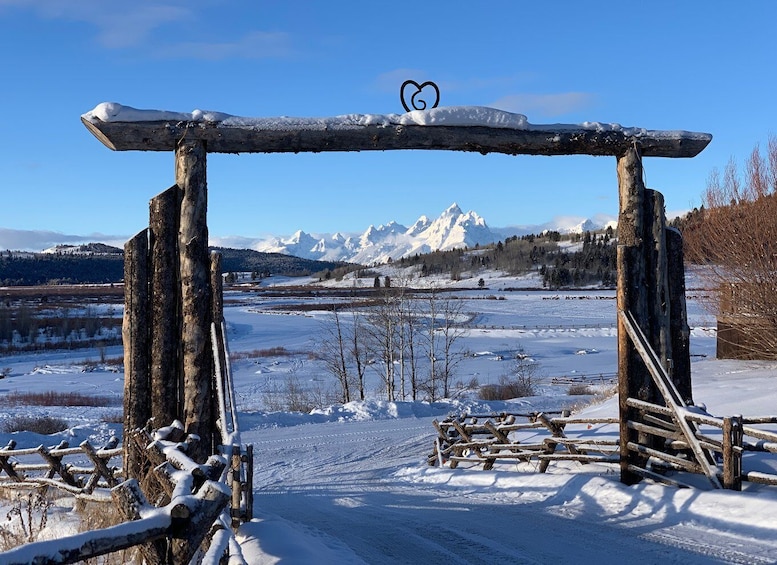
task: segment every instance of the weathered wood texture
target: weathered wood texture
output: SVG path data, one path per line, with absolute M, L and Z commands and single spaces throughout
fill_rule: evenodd
M 672 157 L 694 157 L 708 145 L 712 136 L 693 132 L 645 131 L 639 136 L 628 135 L 622 131 L 599 131 L 592 129 L 555 128 L 551 126 L 533 126 L 531 130 L 478 126 L 371 125 L 328 128 L 323 127 L 295 128 L 244 126 L 230 126 L 209 122 L 107 122 L 82 118 L 82 122 L 100 141 L 112 150 L 175 151 L 180 140 L 205 142 L 209 153 L 253 153 L 351 151 L 419 149 L 426 150 L 448 150 L 487 153 L 546 155 L 568 155 L 577 154 L 617 156 L 622 154 L 638 140 L 643 156 Z
M 670 327 L 670 310 L 667 253 L 665 231 L 666 227 L 663 195 L 655 190 L 645 189 L 644 209 L 644 216 L 646 224 L 645 243 L 645 252 L 646 269 L 648 284 L 647 288 L 649 309 L 647 331 L 651 345 L 664 365 L 667 372 L 671 372 L 671 361 L 672 357 Z M 653 401 L 659 401 L 660 397 L 657 390 Z
M 96 449 L 85 440 L 77 447 L 69 447 L 67 441 L 62 441 L 59 445 L 47 448 L 41 445 L 35 448 L 15 449 L 16 444 L 13 440 L 0 450 L 0 484 L 7 484 L 9 480 L 15 483 L 25 483 L 29 485 L 48 485 L 73 494 L 84 495 L 91 495 L 96 488 L 111 487 L 117 485 L 121 462 L 117 460 L 122 456 L 123 448 L 117 447 L 118 439 L 113 436 L 102 448 Z M 85 455 L 94 466 L 89 468 L 82 463 Z M 111 459 L 117 459 L 116 465 L 110 465 Z M 40 457 L 44 463 L 36 461 Z
M 742 487 L 742 458 L 743 432 L 743 417 L 741 415 L 737 416 L 723 418 L 722 437 L 723 473 L 723 482 L 724 488 L 740 491 Z
M 465 415 L 451 416 L 440 422 L 433 422 L 438 434 L 433 451 L 428 457 L 428 464 L 443 466 L 446 462 L 452 470 L 462 463 L 482 465 L 484 470 L 492 470 L 497 462 L 507 462 L 513 465 L 520 462 L 531 462 L 538 472 L 545 473 L 550 462 L 563 460 L 576 461 L 582 464 L 597 462 L 618 464 L 618 439 L 601 430 L 597 437 L 567 437 L 566 425 L 578 425 L 577 431 L 573 430 L 572 434 L 580 433 L 582 425 L 587 429 L 596 424 L 616 424 L 617 420 L 613 418 L 572 418 L 565 416 L 551 418 L 542 413 L 528 414 L 496 414 L 474 417 Z M 524 418 L 528 421 L 517 421 L 516 416 Z M 563 448 L 564 452 L 559 452 L 557 448 Z
M 636 145 L 618 158 L 617 165 L 620 195 L 619 242 L 617 253 L 618 282 L 617 301 L 618 311 L 633 316 L 634 324 L 646 336 L 647 344 L 666 374 L 671 375 L 682 403 L 692 399 L 690 369 L 689 334 L 685 301 L 684 272 L 682 262 L 682 241 L 679 233 L 667 229 L 663 197 L 659 192 L 644 188 L 640 148 Z M 628 399 L 664 405 L 665 399 L 651 372 L 626 331 L 622 317 L 618 317 L 619 385 L 619 405 L 621 425 L 621 481 L 627 484 L 639 481 L 645 474 L 633 472 L 635 468 L 645 468 L 651 453 L 662 448 L 664 438 L 649 432 L 644 414 L 629 404 Z M 646 449 L 633 449 L 634 444 Z
M 181 190 L 175 185 L 151 199 L 149 206 L 149 221 L 151 261 L 151 367 L 151 412 L 157 427 L 182 418 L 179 399 L 181 395 L 179 346 L 180 342 L 180 305 L 178 251 L 178 234 L 180 214 Z
M 671 346 L 673 365 L 671 375 L 674 384 L 684 401 L 689 405 L 693 403 L 690 351 L 690 330 L 687 319 L 687 315 L 683 241 L 681 233 L 676 228 L 668 227 L 666 231 L 667 253 L 667 262 L 669 289 Z
M 124 387 L 124 430 L 131 430 L 145 426 L 151 415 L 150 399 L 149 358 L 149 308 L 148 237 L 147 230 L 143 230 L 125 244 L 124 255 L 125 304 L 122 331 L 124 347 L 125 380 Z M 131 442 L 124 442 L 125 472 L 128 477 L 138 477 L 142 472 L 143 457 Z
M 617 159 L 617 170 L 620 205 L 617 258 L 617 310 L 634 312 L 639 316 L 638 322 L 643 328 L 648 325 L 648 308 L 647 277 L 643 253 L 645 224 L 644 213 L 645 188 L 643 182 L 643 170 L 638 147 L 634 146 Z M 636 398 L 647 401 L 653 400 L 654 390 L 649 373 L 631 342 L 620 318 L 618 322 L 618 355 L 620 431 L 621 481 L 628 485 L 638 482 L 642 477 L 630 471 L 629 466 L 646 467 L 647 456 L 628 449 L 628 444 L 647 440 L 644 435 L 628 426 L 628 421 L 639 421 L 638 413 L 626 403 L 628 398 Z
M 211 310 L 210 265 L 208 254 L 206 159 L 206 151 L 204 142 L 187 140 L 181 142 L 176 151 L 176 184 L 182 191 L 181 214 L 179 233 L 179 244 L 182 324 L 181 338 L 183 369 L 183 420 L 187 433 L 199 435 L 200 440 L 195 453 L 190 454 L 192 459 L 201 462 L 212 453 L 215 428 L 212 407 L 212 364 L 210 340 Z

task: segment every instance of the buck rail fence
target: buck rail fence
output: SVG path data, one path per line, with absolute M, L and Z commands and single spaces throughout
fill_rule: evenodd
M 0 486 L 9 487 L 51 486 L 75 495 L 91 495 L 98 489 L 110 488 L 119 484 L 123 471 L 120 464 L 122 450 L 117 437 L 112 437 L 102 448 L 96 448 L 87 441 L 82 442 L 78 447 L 70 447 L 66 441 L 51 447 L 38 446 L 34 448 L 16 449 L 16 442 L 12 440 L 0 450 Z
M 178 411 L 179 407 L 172 402 L 150 399 L 148 363 L 137 360 L 149 354 L 147 340 L 137 340 L 138 335 L 149 335 L 148 328 L 139 328 L 138 311 L 145 312 L 148 305 L 145 299 L 138 308 L 138 288 L 124 298 L 134 312 L 125 313 L 125 327 L 131 326 L 129 369 L 125 380 L 125 418 L 124 443 L 121 447 L 116 437 L 97 450 L 86 441 L 77 448 L 71 448 L 64 442 L 56 446 L 18 449 L 13 441 L 0 450 L 0 486 L 18 488 L 53 487 L 92 501 L 113 503 L 126 522 L 116 526 L 56 540 L 32 543 L 2 554 L 1 563 L 72 563 L 137 546 L 145 563 L 183 565 L 199 554 L 201 563 L 216 564 L 228 557 L 231 564 L 245 563 L 233 531 L 253 517 L 253 448 L 241 444 L 223 312 L 220 254 L 210 256 L 211 288 L 209 315 L 210 329 L 209 335 L 211 368 L 207 403 L 213 407 L 211 418 L 213 430 L 204 437 L 188 432 L 186 426 L 177 419 L 166 427 L 152 429 L 168 409 Z M 125 270 L 133 274 L 143 270 L 147 258 L 140 258 L 132 244 L 127 246 L 131 251 L 125 259 Z M 140 405 L 145 409 L 145 426 L 138 426 Z M 143 237 L 135 236 L 133 243 L 142 242 Z M 155 407 L 156 416 L 147 410 Z
M 59 564 L 74 563 L 137 546 L 144 562 L 148 564 L 186 564 L 199 552 L 202 563 L 216 565 L 229 553 L 231 563 L 244 563 L 231 531 L 231 523 L 236 513 L 228 511 L 234 494 L 227 485 L 234 468 L 229 459 L 221 455 L 213 455 L 203 464 L 197 463 L 185 454 L 200 439 L 184 433 L 182 424 L 176 423 L 151 433 L 141 429 L 132 432 L 132 441 L 143 445 L 154 470 L 144 478 L 148 483 L 142 487 L 136 479 L 130 479 L 110 488 L 110 497 L 125 522 L 111 527 L 53 540 L 30 543 L 3 553 L 0 558 L 3 564 Z M 37 485 L 52 486 L 74 492 L 73 481 L 74 470 L 62 465 L 61 460 L 55 464 L 49 463 L 49 470 L 59 467 L 60 480 L 21 476 L 21 468 L 32 470 L 42 466 L 7 465 L 11 468 L 10 478 L 1 485 L 33 486 Z M 37 453 L 61 459 L 64 449 L 43 450 Z M 148 502 L 147 492 L 154 493 L 156 504 Z M 30 455 L 36 450 L 16 450 Z
M 488 415 L 469 415 L 451 416 L 442 421 L 435 420 L 433 424 L 437 432 L 433 451 L 428 457 L 428 464 L 442 466 L 446 464 L 453 469 L 461 463 L 481 465 L 485 471 L 494 468 L 495 463 L 537 463 L 539 472 L 545 472 L 552 461 L 569 460 L 585 463 L 593 462 L 619 464 L 619 458 L 617 428 L 611 426 L 607 432 L 606 425 L 618 425 L 618 418 L 576 418 L 565 412 L 558 416 L 540 412 L 536 413 L 503 413 Z M 590 428 L 599 425 L 603 433 L 599 435 L 591 435 Z M 589 431 L 585 437 L 579 433 L 580 429 Z M 564 447 L 564 452 L 556 451 L 558 447 Z M 571 434 L 568 425 L 576 429 Z
M 586 463 L 618 463 L 623 471 L 674 486 L 691 486 L 667 473 L 682 472 L 704 475 L 713 488 L 741 490 L 743 481 L 777 486 L 777 416 L 744 417 L 740 415 L 717 417 L 685 401 L 632 315 L 620 310 L 619 320 L 661 396 L 654 402 L 621 396 L 618 401 L 639 417 L 624 421 L 620 418 L 577 418 L 565 413 L 555 418 L 543 413 L 519 414 L 463 415 L 433 422 L 437 432 L 433 451 L 428 458 L 428 464 L 455 468 L 461 463 L 482 465 L 484 470 L 492 469 L 497 462 L 538 462 L 538 470 L 545 473 L 550 462 L 565 460 Z M 609 424 L 618 424 L 618 430 L 613 429 Z M 630 462 L 639 457 L 639 465 Z

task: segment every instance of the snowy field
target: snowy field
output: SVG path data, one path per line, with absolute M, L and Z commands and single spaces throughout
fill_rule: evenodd
M 230 350 L 235 354 L 282 346 L 293 355 L 242 358 L 232 363 L 243 443 L 255 445 L 255 519 L 241 528 L 240 539 L 248 563 L 314 564 L 481 563 L 684 563 L 777 563 L 777 488 L 745 484 L 743 492 L 713 491 L 697 479 L 698 489 L 677 489 L 646 482 L 629 487 L 620 484 L 614 466 L 553 463 L 544 475 L 504 464 L 491 471 L 429 467 L 425 462 L 437 434 L 430 423 L 451 413 L 575 409 L 580 414 L 617 416 L 617 399 L 604 395 L 568 396 L 569 380 L 586 379 L 601 393 L 611 389 L 616 363 L 614 291 L 553 292 L 502 289 L 516 285 L 516 280 L 488 281 L 489 290 L 460 290 L 475 324 L 459 344 L 468 354 L 458 367 L 456 381 L 490 383 L 509 372 L 515 352 L 523 352 L 537 363 L 538 396 L 487 404 L 462 389 L 457 398 L 432 404 L 381 400 L 377 375 L 369 378 L 369 401 L 335 405 L 308 414 L 265 411 L 267 393 L 292 376 L 308 387 L 330 387 L 334 383 L 311 354 L 319 349 L 326 311 L 280 312 L 269 308 L 293 299 L 269 299 L 230 292 L 225 295 Z M 764 415 L 777 413 L 777 363 L 715 361 L 714 319 L 703 311 L 688 292 L 695 399 L 714 415 Z M 97 350 L 26 355 L 0 357 L 0 369 L 10 367 L 10 376 L 0 381 L 0 396 L 16 391 L 70 391 L 122 397 L 123 375 L 103 369 L 81 373 L 85 362 L 98 360 Z M 69 420 L 70 430 L 49 436 L 0 433 L 0 444 L 15 438 L 19 447 L 56 444 L 66 438 L 73 446 L 86 439 L 101 445 L 121 427 L 101 420 L 121 410 L 119 405 L 96 408 L 3 407 L 0 422 L 21 415 L 53 415 Z M 69 513 L 52 517 L 44 535 L 54 537 L 71 530 Z M 598 427 L 590 433 L 612 434 L 615 430 Z M 119 356 L 120 348 L 108 348 L 107 356 Z

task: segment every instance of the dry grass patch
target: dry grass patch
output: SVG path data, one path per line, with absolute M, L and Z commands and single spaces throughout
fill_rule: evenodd
M 65 430 L 69 428 L 69 423 L 64 419 L 47 416 L 38 416 L 34 417 L 26 416 L 17 416 L 6 420 L 0 424 L 0 430 L 4 433 L 10 433 L 22 431 L 26 431 L 46 435 L 57 433 Z
M 77 406 L 102 407 L 120 405 L 121 399 L 112 396 L 94 395 L 88 395 L 76 392 L 59 392 L 55 391 L 33 392 L 24 392 L 14 391 L 0 398 L 0 405 L 5 406 Z
M 245 359 L 261 358 L 293 355 L 293 353 L 282 346 L 277 346 L 266 349 L 257 349 L 249 351 L 237 352 L 232 352 L 230 355 L 231 360 L 234 361 Z
M 594 395 L 595 391 L 588 385 L 584 384 L 574 384 L 569 387 L 568 391 L 568 395 Z

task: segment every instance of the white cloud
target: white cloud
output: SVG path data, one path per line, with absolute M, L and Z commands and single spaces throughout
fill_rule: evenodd
M 251 59 L 274 58 L 289 56 L 293 52 L 291 39 L 289 34 L 282 32 L 271 32 L 255 31 L 233 41 L 217 42 L 181 42 L 156 49 L 156 55 L 165 58 L 185 58 L 209 60 L 221 60 L 233 58 Z
M 100 44 L 109 48 L 123 48 L 143 45 L 153 30 L 165 24 L 191 19 L 194 15 L 186 3 L 178 2 L 147 3 L 143 2 L 110 2 L 103 0 L 78 0 L 77 2 L 69 0 L 0 0 L 0 7 L 11 6 L 32 9 L 41 17 L 48 19 L 64 20 L 89 23 L 97 28 L 97 39 Z
M 39 18 L 86 23 L 96 27 L 96 41 L 102 46 L 109 49 L 139 48 L 163 58 L 214 60 L 233 58 L 252 59 L 287 56 L 292 52 L 290 35 L 283 32 L 252 31 L 239 38 L 226 40 L 186 41 L 193 34 L 191 24 L 206 17 L 202 14 L 202 2 L 177 0 L 168 0 L 164 2 L 120 2 L 100 0 L 0 0 L 0 9 L 7 7 L 32 10 Z M 168 34 L 157 33 L 160 28 L 173 24 L 188 24 Z M 211 28 L 214 34 L 219 33 L 219 28 Z
M 490 104 L 495 108 L 526 115 L 531 120 L 534 115 L 541 117 L 551 117 L 565 114 L 588 107 L 594 102 L 594 95 L 582 92 L 569 92 L 567 93 L 543 94 L 518 94 L 505 96 Z
M 66 234 L 59 232 L 40 230 L 21 230 L 5 228 L 0 228 L 0 250 L 25 251 L 41 251 L 59 244 L 78 244 L 94 242 L 103 243 L 121 248 L 128 238 L 125 236 L 109 235 L 98 233 L 83 235 Z

